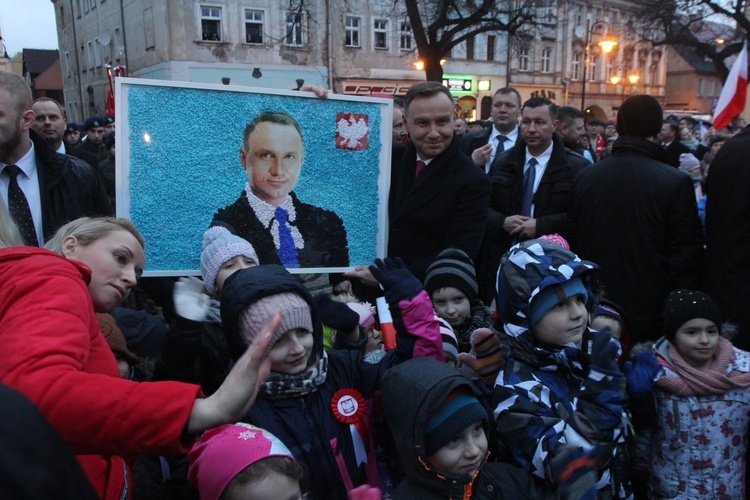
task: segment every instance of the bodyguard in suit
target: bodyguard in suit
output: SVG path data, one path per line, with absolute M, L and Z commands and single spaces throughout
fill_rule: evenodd
M 492 192 L 485 236 L 477 265 L 480 298 L 488 304 L 493 300 L 496 271 L 501 257 L 514 243 L 552 233 L 565 233 L 567 228 L 567 213 L 572 201 L 572 188 L 574 176 L 589 162 L 580 155 L 566 149 L 560 136 L 554 133 L 557 123 L 557 106 L 548 99 L 538 97 L 527 100 L 523 106 L 521 116 L 521 137 L 512 148 L 498 155 L 491 167 Z
M 96 169 L 98 168 L 98 160 L 96 155 L 73 146 L 63 141 L 67 125 L 62 106 L 55 100 L 47 97 L 43 97 L 36 100 L 32 103 L 32 109 L 35 114 L 35 120 L 32 124 L 32 128 L 58 153 L 65 154 L 81 159 Z
M 475 165 L 483 168 L 487 174 L 491 164 L 497 154 L 512 147 L 516 142 L 519 134 L 518 121 L 521 104 L 521 97 L 517 90 L 509 87 L 498 89 L 493 97 L 491 115 L 493 126 L 480 131 L 467 134 L 462 137 L 461 148 L 465 155 L 470 156 Z
M 455 113 L 453 99 L 447 88 L 437 82 L 424 82 L 411 87 L 405 98 L 404 121 L 410 140 L 405 147 L 394 151 L 389 200 L 389 226 L 388 256 L 401 257 L 416 276 L 423 281 L 428 266 L 439 252 L 448 247 L 458 248 L 466 252 L 473 259 L 477 257 L 484 231 L 490 194 L 490 183 L 487 175 L 475 166 L 469 158 L 461 152 L 458 137 L 454 135 Z

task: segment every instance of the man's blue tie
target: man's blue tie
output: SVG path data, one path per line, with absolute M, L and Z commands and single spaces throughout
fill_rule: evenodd
M 287 223 L 288 219 L 288 211 L 281 207 L 276 207 L 274 216 L 278 223 L 279 227 L 279 246 L 277 254 L 282 264 L 288 268 L 299 268 L 300 266 L 294 241 L 291 234 L 291 229 Z
M 535 158 L 531 158 L 528 163 L 528 168 L 527 168 L 523 178 L 523 188 L 520 214 L 526 216 L 531 216 L 531 208 L 533 196 L 533 190 L 535 182 L 537 161 Z

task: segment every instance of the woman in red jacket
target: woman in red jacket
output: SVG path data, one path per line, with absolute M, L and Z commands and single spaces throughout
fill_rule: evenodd
M 125 298 L 136 283 L 144 264 L 143 240 L 136 228 L 128 220 L 108 218 L 82 218 L 63 226 L 47 245 L 50 250 L 27 247 L 0 248 L 0 374 L 0 382 L 19 391 L 37 406 L 73 450 L 99 496 L 103 498 L 132 498 L 132 456 L 184 453 L 191 447 L 198 432 L 229 422 L 246 413 L 255 399 L 258 385 L 268 376 L 270 365 L 265 355 L 273 332 L 281 321 L 278 312 L 265 327 L 262 338 L 249 347 L 217 392 L 208 398 L 202 398 L 199 386 L 175 382 L 137 383 L 120 378 L 115 358 L 98 328 L 95 312 L 108 312 Z

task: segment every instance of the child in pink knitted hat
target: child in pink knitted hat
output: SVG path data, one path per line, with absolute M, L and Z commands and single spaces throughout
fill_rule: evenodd
M 302 498 L 299 481 L 303 476 L 303 467 L 295 461 L 291 453 L 284 444 L 269 432 L 249 424 L 237 423 L 215 428 L 204 433 L 200 442 L 189 452 L 190 467 L 187 479 L 198 488 L 201 500 L 264 499 L 277 499 Z

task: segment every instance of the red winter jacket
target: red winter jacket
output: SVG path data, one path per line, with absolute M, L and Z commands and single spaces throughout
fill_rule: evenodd
M 0 251 L 0 382 L 21 392 L 38 407 L 72 449 L 98 494 L 105 499 L 132 497 L 133 476 L 129 456 L 185 453 L 192 443 L 183 433 L 195 399 L 200 396 L 200 387 L 176 382 L 137 383 L 120 378 L 116 361 L 100 331 L 87 285 L 92 271 L 85 266 L 40 248 L 12 247 Z

